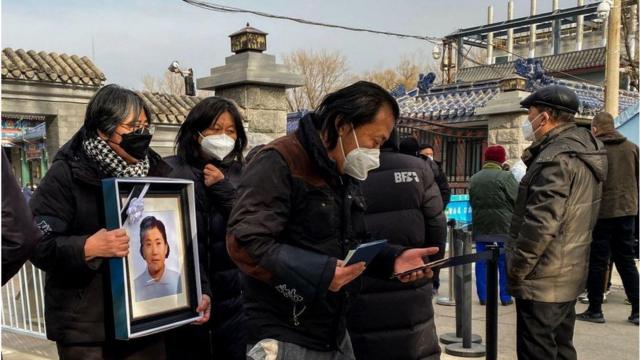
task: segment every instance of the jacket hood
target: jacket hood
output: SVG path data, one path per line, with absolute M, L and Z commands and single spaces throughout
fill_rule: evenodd
M 606 144 L 618 144 L 623 142 L 627 140 L 627 138 L 623 136 L 620 132 L 616 130 L 612 130 L 612 131 L 598 135 L 595 137 L 599 140 Z
M 591 170 L 597 178 L 599 182 L 603 182 L 606 178 L 607 172 L 607 163 L 606 150 L 602 149 L 591 152 L 585 152 L 576 154 Z
M 495 170 L 503 170 L 500 164 L 496 162 L 490 161 L 485 161 L 483 164 L 482 169 Z
M 583 147 L 575 146 L 575 154 L 589 167 L 599 181 L 602 182 L 606 179 L 608 166 L 606 151 L 602 142 L 597 139 L 591 132 L 585 129 L 575 126 L 567 132 L 567 139 L 580 143 Z M 591 148 L 596 148 L 593 150 L 589 149 Z

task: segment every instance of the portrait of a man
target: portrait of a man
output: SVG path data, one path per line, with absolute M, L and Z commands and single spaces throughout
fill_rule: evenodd
M 167 239 L 167 235 L 164 223 L 153 216 L 147 216 L 140 223 L 140 253 L 146 264 L 146 269 L 134 280 L 135 294 L 135 302 L 154 299 L 178 294 L 182 292 L 182 286 L 179 273 L 166 267 L 165 261 L 169 256 L 171 250 Z

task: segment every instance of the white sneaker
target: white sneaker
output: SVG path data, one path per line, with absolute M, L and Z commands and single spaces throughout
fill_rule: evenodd
M 589 304 L 588 295 L 587 291 L 585 291 L 577 297 L 577 300 L 582 303 L 585 304 Z
M 589 304 L 588 294 L 586 291 L 584 292 L 578 296 L 577 300 L 581 303 L 585 304 Z M 603 293 L 603 303 L 607 303 L 607 294 L 611 293 L 609 292 L 611 291 L 605 291 L 607 292 Z

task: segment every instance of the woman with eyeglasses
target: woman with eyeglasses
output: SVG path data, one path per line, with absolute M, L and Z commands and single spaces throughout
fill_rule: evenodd
M 185 327 L 175 330 L 167 337 L 169 357 L 179 359 L 238 359 L 245 359 L 246 346 L 243 307 L 239 270 L 230 259 L 225 246 L 226 225 L 235 197 L 235 188 L 238 184 L 244 160 L 243 153 L 247 143 L 247 137 L 243 127 L 243 119 L 236 106 L 229 100 L 219 97 L 210 97 L 203 100 L 192 109 L 183 123 L 176 138 L 176 151 L 177 155 L 166 159 L 173 169 L 171 176 L 191 180 L 195 182 L 198 243 L 201 249 L 200 258 L 210 281 L 213 302 L 211 320 L 209 324 L 212 341 L 209 345 L 209 334 L 197 328 Z
M 165 343 L 162 335 L 154 335 L 128 341 L 118 341 L 113 338 L 113 323 L 107 259 L 114 257 L 126 257 L 129 251 L 129 239 L 124 229 L 106 231 L 101 182 L 103 178 L 126 177 L 167 176 L 172 169 L 149 146 L 154 132 L 149 110 L 143 99 L 134 92 L 112 84 L 99 89 L 88 104 L 83 126 L 57 153 L 49 170 L 31 200 L 30 204 L 36 222 L 44 235 L 31 260 L 38 267 L 46 272 L 45 299 L 45 313 L 47 337 L 56 342 L 60 359 L 166 359 Z M 198 310 L 206 312 L 200 322 L 207 321 L 209 297 L 205 295 Z

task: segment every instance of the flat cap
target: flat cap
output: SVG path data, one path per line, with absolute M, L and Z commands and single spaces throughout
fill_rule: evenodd
M 575 92 L 566 87 L 558 85 L 550 85 L 536 91 L 519 103 L 524 108 L 528 108 L 534 105 L 548 106 L 555 109 L 573 114 L 578 113 L 580 102 Z

